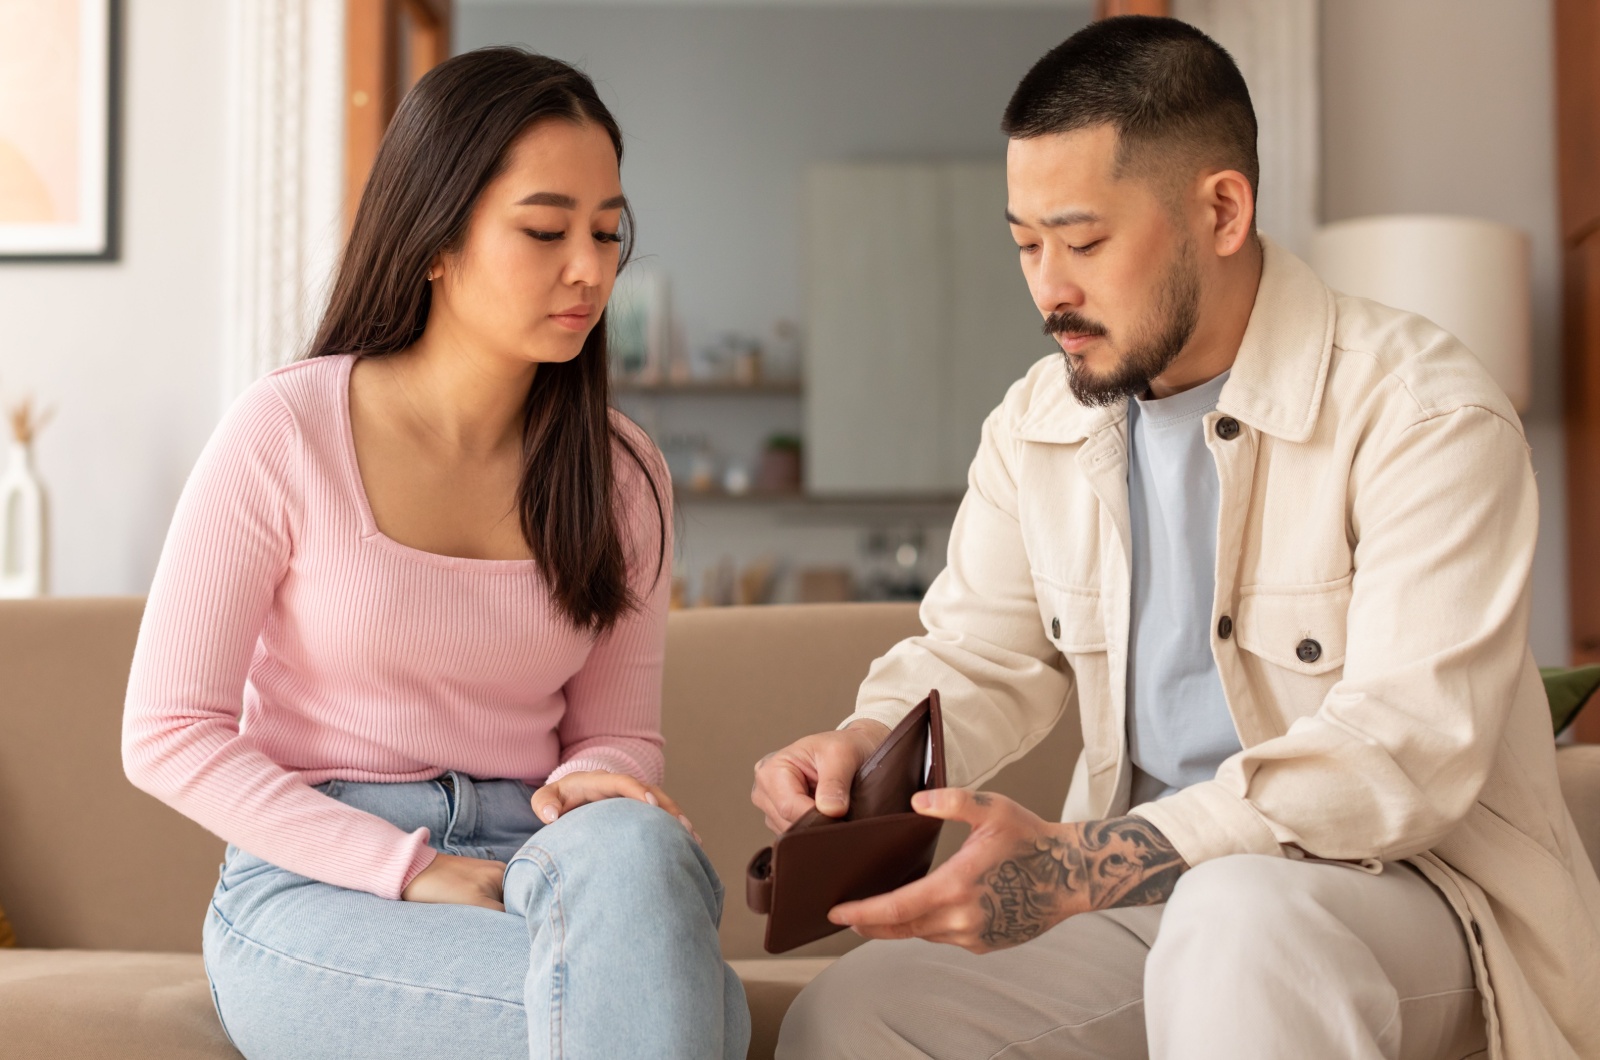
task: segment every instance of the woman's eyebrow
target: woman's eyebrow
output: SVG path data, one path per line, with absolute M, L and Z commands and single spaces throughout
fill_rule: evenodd
M 571 196 L 554 192 L 535 192 L 519 200 L 514 204 L 519 206 L 528 205 L 550 206 L 568 210 L 577 209 L 577 200 Z M 626 205 L 626 198 L 621 194 L 603 201 L 598 208 L 602 211 L 620 209 Z

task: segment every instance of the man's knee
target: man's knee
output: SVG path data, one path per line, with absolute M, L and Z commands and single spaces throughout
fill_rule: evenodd
M 1286 942 L 1302 924 L 1310 898 L 1294 880 L 1290 861 L 1261 855 L 1232 855 L 1205 862 L 1182 875 L 1164 910 L 1157 938 L 1147 960 L 1147 977 L 1158 975 L 1175 962 L 1183 962 L 1197 952 L 1233 950 L 1264 953 Z
M 918 1020 L 919 1006 L 927 1003 L 930 971 L 924 958 L 932 955 L 933 944 L 919 941 L 897 942 L 876 941 L 859 947 L 829 966 L 798 995 L 784 1018 L 776 1053 L 778 1060 L 814 1060 L 927 1055 L 910 1044 L 902 1032 L 902 1023 Z

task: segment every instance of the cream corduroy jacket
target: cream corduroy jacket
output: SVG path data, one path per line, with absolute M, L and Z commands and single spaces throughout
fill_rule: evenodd
M 1489 1022 L 1491 1057 L 1536 1060 L 1600 1055 L 1600 888 L 1558 790 L 1549 711 L 1527 637 L 1538 497 L 1519 417 L 1467 348 L 1424 318 L 1333 292 L 1300 260 L 1266 240 L 1264 270 L 1250 322 L 1216 410 L 1204 419 L 1221 492 L 1211 647 L 1243 750 L 1223 763 L 1215 779 L 1130 810 L 1157 826 L 1191 865 L 1235 853 L 1351 860 L 1381 872 L 1381 862 L 1407 859 L 1442 891 L 1466 927 Z M 927 634 L 904 641 L 873 665 L 852 714 L 892 725 L 932 687 L 942 691 L 951 782 L 974 787 L 1037 744 L 1055 724 L 1078 722 L 1084 738 L 1063 819 L 1096 819 L 1130 812 L 1125 683 L 1130 604 L 1126 407 L 1090 408 L 1072 398 L 1059 353 L 1037 363 L 988 418 L 949 543 L 948 563 L 921 607 Z

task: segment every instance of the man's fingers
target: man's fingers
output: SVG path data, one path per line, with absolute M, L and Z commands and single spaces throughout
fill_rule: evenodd
M 807 779 L 794 763 L 784 758 L 770 764 L 758 778 L 756 792 L 752 800 L 765 816 L 782 824 L 773 831 L 782 832 L 796 820 L 811 810 L 814 804 L 809 792 Z
M 829 911 L 829 920 L 833 923 L 853 927 L 871 927 L 904 926 L 943 909 L 949 902 L 948 885 L 943 879 L 929 876 L 890 892 L 860 901 L 842 903 Z
M 848 811 L 850 790 L 859 762 L 855 747 L 843 741 L 831 740 L 820 745 L 816 754 L 817 779 L 815 801 L 816 808 L 828 816 L 841 817 Z
M 915 794 L 912 799 L 912 806 L 915 811 L 925 816 L 964 822 L 975 826 L 984 822 L 995 812 L 997 803 L 1008 802 L 1005 797 L 983 792 L 973 792 L 958 787 L 926 790 Z
M 783 791 L 773 801 L 773 807 L 778 817 L 783 821 L 785 830 L 797 820 L 815 808 L 815 803 L 808 795 L 798 791 Z

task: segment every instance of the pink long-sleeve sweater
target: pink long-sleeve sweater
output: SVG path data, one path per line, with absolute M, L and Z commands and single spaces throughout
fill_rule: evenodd
M 332 884 L 394 898 L 434 857 L 426 828 L 411 833 L 313 790 L 325 780 L 408 783 L 455 769 L 472 776 L 542 782 L 579 770 L 606 769 L 658 783 L 663 771 L 659 714 L 672 541 L 658 575 L 659 522 L 644 474 L 620 452 L 614 462 L 632 586 L 642 604 L 601 637 L 577 629 L 556 611 L 534 560 L 467 560 L 419 551 L 388 538 L 377 528 L 358 472 L 347 399 L 353 357 L 319 357 L 275 372 L 248 391 L 219 425 L 183 491 L 150 592 L 130 675 L 123 734 L 124 763 L 131 781 L 230 842 L 285 869 Z M 618 417 L 662 484 L 667 480 L 659 454 L 637 428 Z

